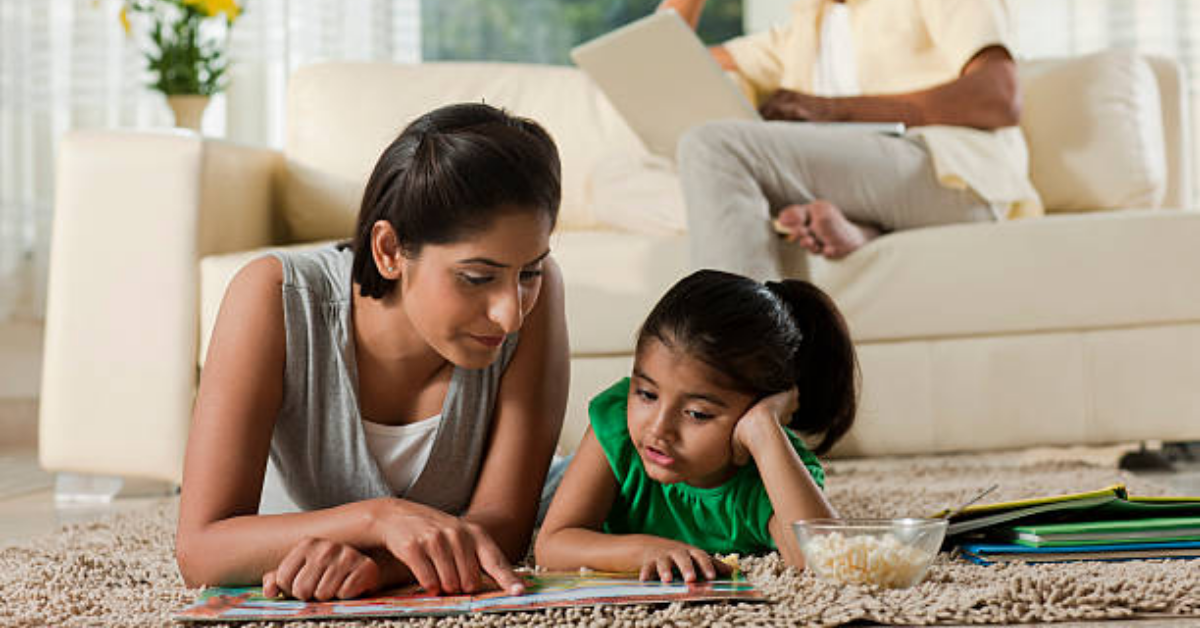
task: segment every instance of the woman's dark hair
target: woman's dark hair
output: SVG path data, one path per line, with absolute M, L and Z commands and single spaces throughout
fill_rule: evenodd
M 814 451 L 819 454 L 827 452 L 850 428 L 856 416 L 859 377 L 855 353 L 846 324 L 830 297 L 809 282 L 792 280 L 764 284 L 742 276 L 714 270 L 699 270 L 675 284 L 654 307 L 638 334 L 638 352 L 650 338 L 695 357 L 726 378 L 728 387 L 751 394 L 756 400 L 797 386 L 799 405 L 788 426 L 807 436 L 822 435 Z
M 354 252 L 352 275 L 364 297 L 384 298 L 396 284 L 380 275 L 372 258 L 371 231 L 376 221 L 385 220 L 395 229 L 403 255 L 416 258 L 425 244 L 448 244 L 488 228 L 501 210 L 513 207 L 528 207 L 545 211 L 554 227 L 561 198 L 560 163 L 556 146 L 547 132 L 537 123 L 485 104 L 456 104 L 438 108 L 416 119 L 383 151 L 366 185 L 352 245 Z

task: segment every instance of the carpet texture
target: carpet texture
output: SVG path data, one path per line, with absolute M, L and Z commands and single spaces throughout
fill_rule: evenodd
M 764 625 L 835 625 L 851 622 L 914 624 L 1014 623 L 1177 616 L 1200 617 L 1200 561 L 1159 561 L 980 567 L 942 554 L 921 585 L 904 591 L 832 586 L 785 567 L 775 554 L 742 560 L 749 577 L 776 603 L 603 607 L 434 620 L 376 621 L 371 625 L 499 625 L 682 626 L 751 624 Z M 174 563 L 172 547 L 175 502 L 90 523 L 65 526 L 53 534 L 0 549 L 0 626 L 139 626 L 171 624 L 171 614 L 191 601 L 196 594 L 183 586 Z M 995 481 L 1001 485 L 985 502 L 1097 488 L 1124 481 L 1134 494 L 1166 494 L 1164 488 L 1116 470 L 1112 465 L 1053 459 L 1041 454 L 1001 454 L 833 461 L 829 467 L 828 495 L 844 516 L 918 516 L 961 503 Z M 289 624 L 293 626 L 336 626 L 339 622 Z

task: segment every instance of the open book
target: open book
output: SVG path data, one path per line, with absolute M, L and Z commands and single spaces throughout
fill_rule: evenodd
M 640 581 L 630 574 L 580 573 L 556 573 L 521 574 L 527 585 L 527 594 L 515 597 L 497 589 L 473 595 L 429 595 L 415 585 L 367 598 L 328 602 L 306 602 L 289 599 L 263 597 L 260 588 L 209 588 L 191 605 L 177 613 L 174 620 L 184 622 L 224 622 L 367 618 L 372 617 L 425 617 L 535 610 L 560 607 L 606 604 L 637 604 L 728 600 L 756 602 L 767 601 L 751 584 L 737 573 L 730 579 L 697 582 L 689 584 L 682 582 Z

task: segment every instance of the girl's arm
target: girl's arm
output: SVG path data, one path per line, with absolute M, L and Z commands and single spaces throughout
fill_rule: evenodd
M 535 522 L 544 481 L 559 437 L 566 405 L 569 380 L 569 348 L 564 309 L 564 293 L 561 272 L 552 257 L 543 263 L 542 287 L 535 306 L 522 326 L 518 348 L 502 379 L 495 407 L 489 444 L 477 485 L 463 519 L 486 530 L 513 563 L 525 556 Z
M 277 259 L 265 258 L 252 262 L 233 279 L 222 304 L 199 389 L 187 449 L 176 543 L 177 563 L 188 586 L 208 584 L 255 584 L 271 573 L 269 588 L 278 585 L 296 597 L 352 596 L 372 588 L 414 578 L 429 590 L 455 589 L 457 565 L 464 562 L 456 554 L 464 542 L 476 550 L 477 563 L 503 583 L 519 582 L 492 541 L 456 518 L 416 503 L 388 497 L 313 512 L 263 516 L 257 514 L 274 422 L 282 401 L 285 335 L 281 297 L 282 267 Z M 317 587 L 326 572 L 347 576 L 361 562 L 355 554 L 376 554 L 380 569 L 368 570 L 378 579 L 343 589 L 339 586 Z
M 566 472 L 540 530 L 535 547 L 535 557 L 538 565 L 550 570 L 573 570 L 584 566 L 598 571 L 621 572 L 639 571 L 642 579 L 657 576 L 666 581 L 672 578 L 672 569 L 678 569 L 687 582 L 697 580 L 697 565 L 705 578 L 711 579 L 717 576 L 717 567 L 709 554 L 685 543 L 645 534 L 613 535 L 600 531 L 617 493 L 618 487 L 601 446 L 589 427 Z
M 750 409 L 735 428 L 735 455 L 753 457 L 775 512 L 768 524 L 769 531 L 784 559 L 791 566 L 803 569 L 804 559 L 790 524 L 798 519 L 819 518 L 834 518 L 838 516 L 798 455 L 784 431 L 783 424 L 796 408 L 796 391 L 794 388 L 762 400 Z

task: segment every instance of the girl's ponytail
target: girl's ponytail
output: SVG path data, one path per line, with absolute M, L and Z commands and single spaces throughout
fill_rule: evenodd
M 802 337 L 793 355 L 794 379 L 798 392 L 799 405 L 789 427 L 805 435 L 823 435 L 813 451 L 818 454 L 825 453 L 850 430 L 856 416 L 859 381 L 859 374 L 855 352 L 846 323 L 832 300 L 822 291 L 810 283 L 797 280 L 787 280 L 780 282 L 767 282 L 767 288 L 786 305 Z

